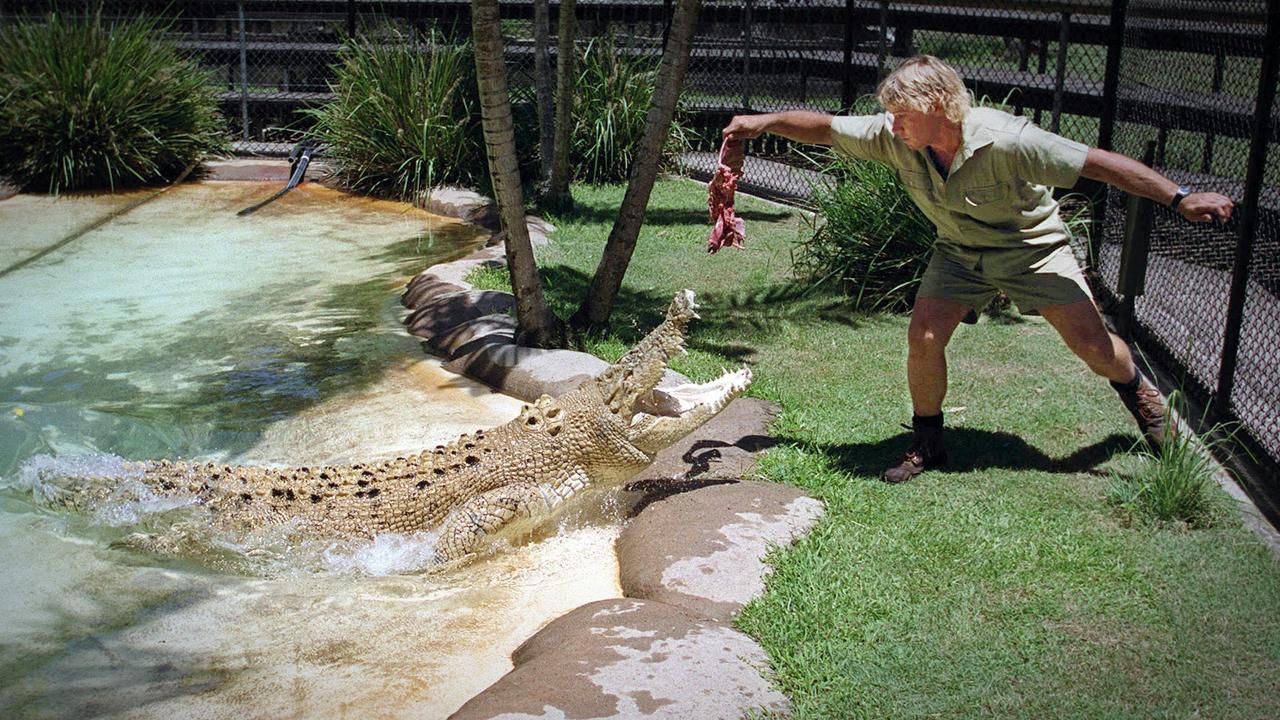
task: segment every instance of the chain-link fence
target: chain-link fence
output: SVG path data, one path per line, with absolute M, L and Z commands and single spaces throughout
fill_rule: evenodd
M 1189 4 L 1155 0 L 1131 0 L 1116 5 L 1116 18 L 1123 28 L 1114 98 L 1113 149 L 1135 157 L 1144 157 L 1165 175 L 1195 191 L 1216 191 L 1237 200 L 1236 217 L 1227 225 L 1191 224 L 1166 207 L 1144 207 L 1115 190 L 1109 190 L 1098 260 L 1105 287 L 1123 298 L 1122 317 L 1194 398 L 1208 405 L 1214 418 L 1240 422 L 1239 439 L 1259 456 L 1273 474 L 1280 454 L 1280 188 L 1280 154 L 1275 143 L 1280 126 L 1280 109 L 1276 105 L 1277 2 L 1222 0 Z M 1149 229 L 1131 220 L 1149 214 Z M 1131 250 L 1149 244 L 1148 254 Z
M 1271 102 L 1276 84 L 1260 88 L 1267 61 L 1277 51 L 1276 0 L 786 0 L 707 0 L 702 4 L 682 100 L 681 122 L 690 129 L 694 147 L 682 159 L 686 172 L 710 175 L 722 128 L 734 114 L 789 109 L 870 111 L 876 107 L 869 97 L 881 77 L 908 55 L 930 52 L 957 66 L 978 102 L 1030 116 L 1040 125 L 1087 144 L 1100 144 L 1139 158 L 1148 153 L 1158 169 L 1195 189 L 1219 191 L 1243 202 L 1238 220 L 1224 227 L 1188 224 L 1166 208 L 1154 208 L 1144 295 L 1127 294 L 1133 327 L 1164 356 L 1189 391 L 1243 426 L 1242 435 L 1274 473 L 1280 453 L 1280 164 L 1274 103 L 1268 130 L 1260 131 L 1258 109 Z M 460 0 L 59 0 L 60 12 L 99 11 L 108 19 L 146 13 L 171 17 L 173 40 L 212 72 L 242 153 L 283 153 L 308 130 L 300 109 L 330 100 L 335 55 L 344 38 L 394 27 L 402 38 L 441 37 L 452 43 L 470 33 L 470 4 Z M 578 0 L 576 14 L 580 44 L 609 37 L 618 54 L 658 61 L 674 0 Z M 777 197 L 803 199 L 822 178 L 810 160 L 822 152 L 769 136 L 753 143 L 744 190 Z M 535 100 L 533 0 L 501 2 L 512 100 L 527 113 Z M 1106 220 L 1093 248 L 1105 291 L 1122 296 L 1120 258 L 1129 217 L 1123 195 L 1112 190 L 1098 207 Z M 56 7 L 50 0 L 0 0 L 0 23 Z M 560 2 L 550 2 L 552 62 Z

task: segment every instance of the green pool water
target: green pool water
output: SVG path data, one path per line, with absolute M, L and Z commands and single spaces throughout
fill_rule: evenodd
M 231 455 L 250 447 L 268 425 L 294 414 L 336 392 L 373 381 L 390 360 L 417 351 L 400 333 L 395 287 L 405 275 L 472 249 L 481 238 L 473 227 L 432 218 L 412 207 L 355 198 L 318 186 L 305 186 L 251 217 L 235 218 L 234 211 L 273 186 L 256 183 L 208 183 L 177 187 L 38 260 L 0 278 L 0 475 L 11 474 L 24 459 L 38 453 L 68 454 L 99 451 L 127 457 Z M 95 205 L 95 198 L 71 197 L 54 202 L 21 196 L 0 204 L 0 236 L 20 237 L 66 205 Z
M 392 456 L 514 417 L 519 403 L 444 372 L 403 329 L 398 290 L 407 278 L 428 265 L 468 253 L 484 238 L 478 230 L 404 205 L 359 198 L 308 183 L 246 219 L 234 213 L 276 190 L 276 184 L 211 182 L 178 186 L 32 261 L 84 226 L 139 199 L 139 194 L 50 198 L 21 195 L 0 202 L 0 557 L 0 718 L 443 717 L 509 669 L 509 651 L 546 621 L 584 602 L 616 595 L 615 525 L 568 518 L 546 538 L 445 577 L 423 575 L 432 539 L 388 534 L 369 542 L 324 544 L 228 565 L 152 557 L 113 545 L 143 515 L 167 512 L 166 507 L 122 505 L 91 516 L 47 507 L 32 499 L 39 473 L 110 472 L 126 460 L 181 456 L 258 464 L 316 464 Z

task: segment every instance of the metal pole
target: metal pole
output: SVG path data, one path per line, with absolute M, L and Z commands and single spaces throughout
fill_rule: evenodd
M 883 79 L 886 74 L 887 46 L 887 32 L 889 9 L 889 4 L 888 0 L 881 0 L 880 4 L 878 58 L 877 59 L 877 79 Z
M 1049 42 L 1048 28 L 1041 26 L 1041 40 L 1038 52 L 1038 66 L 1037 74 L 1041 75 L 1045 74 L 1047 67 L 1047 50 Z M 1037 104 L 1034 116 L 1034 121 L 1038 126 L 1041 122 L 1042 108 Z
M 1103 103 L 1097 141 L 1098 147 L 1107 150 L 1112 150 L 1114 127 L 1119 101 L 1118 95 L 1119 73 L 1122 55 L 1128 0 L 1114 0 L 1112 5 L 1109 28 L 1103 90 Z M 1093 231 L 1090 257 L 1096 259 L 1100 257 L 1101 244 L 1106 225 L 1107 193 L 1112 191 L 1103 188 L 1101 202 L 1093 202 Z
M 1050 130 L 1055 133 L 1059 132 L 1064 89 L 1071 13 L 1063 12 L 1060 20 L 1058 46 L 1053 105 Z
M 1212 412 L 1219 417 L 1227 416 L 1234 382 L 1251 256 L 1258 220 L 1257 206 L 1264 179 L 1265 165 L 1277 77 L 1277 64 L 1280 59 L 1280 0 L 1269 0 L 1267 5 L 1268 23 L 1263 62 L 1261 66 L 1244 195 L 1240 202 L 1238 240 L 1226 319 L 1222 358 L 1217 391 L 1211 406 Z
M 1135 298 L 1145 293 L 1145 278 L 1150 250 L 1150 238 L 1153 224 L 1155 203 L 1138 195 L 1129 195 L 1128 199 L 1116 290 L 1122 297 L 1118 319 L 1120 335 L 1127 340 L 1132 339 L 1133 331 L 1136 326 Z M 1144 155 L 1144 163 L 1151 165 L 1155 152 L 1155 142 L 1148 141 Z
M 1023 37 L 1021 41 L 1019 67 L 1019 71 L 1024 73 L 1028 70 L 1029 64 L 1029 56 L 1031 44 L 1031 39 Z M 1023 115 L 1022 93 L 1019 93 L 1017 102 L 1015 104 L 1015 115 L 1019 116 Z
M 1114 126 L 1118 104 L 1119 71 L 1123 47 L 1125 22 L 1128 0 L 1113 0 L 1110 20 L 1103 89 L 1103 104 L 1097 141 L 1099 149 L 1112 150 Z
M 742 105 L 744 112 L 751 110 L 751 74 L 750 63 L 752 40 L 752 10 L 753 0 L 745 0 L 744 12 L 743 47 L 743 56 L 742 60 L 743 66 Z
M 239 51 L 241 98 L 242 132 L 242 139 L 248 141 L 250 137 L 249 132 L 248 98 L 247 87 L 247 59 L 246 26 L 244 2 L 241 0 L 237 3 L 239 27 Z
M 1214 70 L 1211 88 L 1214 93 L 1221 93 L 1224 77 L 1225 51 L 1220 49 L 1214 56 Z M 1210 174 L 1213 160 L 1215 133 L 1206 132 L 1202 160 L 1202 173 Z
M 842 81 L 842 108 L 847 111 L 853 104 L 852 65 L 854 38 L 854 0 L 846 0 L 845 9 L 844 66 L 844 73 Z

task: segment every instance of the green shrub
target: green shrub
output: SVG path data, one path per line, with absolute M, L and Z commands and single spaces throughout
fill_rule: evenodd
M 619 52 L 612 36 L 590 40 L 580 60 L 575 90 L 570 159 L 575 179 L 589 183 L 626 181 L 644 130 L 645 122 L 656 84 L 657 62 L 649 57 L 628 57 Z M 663 161 L 668 162 L 684 151 L 687 131 L 676 119 L 673 123 L 663 150 Z
M 407 38 L 392 28 L 345 42 L 340 52 L 332 88 L 336 100 L 324 106 L 306 111 L 315 121 L 314 134 L 327 146 L 326 159 L 349 188 L 371 194 L 408 200 L 427 188 L 443 183 L 471 184 L 484 176 L 485 156 L 481 141 L 473 56 L 469 46 L 448 43 L 435 31 L 424 38 Z
M 814 284 L 837 283 L 844 292 L 853 298 L 855 307 L 870 311 L 904 311 L 909 309 L 936 236 L 934 227 L 909 197 L 900 183 L 894 170 L 883 164 L 837 156 L 825 170 L 833 182 L 815 186 L 812 201 L 816 215 L 812 222 L 808 239 L 801 241 L 793 251 L 793 264 L 799 277 Z
M 1171 412 L 1166 412 L 1166 441 L 1158 454 L 1144 447 L 1132 453 L 1131 468 L 1113 471 L 1107 494 L 1108 501 L 1119 508 L 1129 522 L 1154 525 L 1177 524 L 1192 527 L 1204 527 L 1212 524 L 1215 514 L 1210 492 L 1217 467 L 1209 451 L 1220 441 L 1211 439 L 1203 441 L 1190 432 L 1174 432 L 1174 409 L 1182 410 L 1182 394 L 1174 391 L 1167 401 Z M 1206 433 L 1208 437 L 1229 437 L 1231 433 L 1218 426 Z
M 25 189 L 59 191 L 138 184 L 172 179 L 206 154 L 225 151 L 227 145 L 225 123 L 217 111 L 217 98 L 206 74 L 162 40 L 166 26 L 156 19 L 142 18 L 107 26 L 99 16 L 75 17 L 53 14 L 42 20 L 21 20 L 0 30 L 0 172 Z

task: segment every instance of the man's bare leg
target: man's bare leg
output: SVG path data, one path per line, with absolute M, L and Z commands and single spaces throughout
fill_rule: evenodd
M 1057 331 L 1070 349 L 1088 365 L 1093 372 L 1117 383 L 1127 383 L 1134 380 L 1137 370 L 1127 344 L 1120 338 L 1107 330 L 1093 301 L 1085 300 L 1073 304 L 1043 306 L 1038 310 Z
M 897 483 L 911 479 L 927 468 L 946 463 L 946 454 L 942 439 L 942 404 L 947 388 L 947 370 L 945 349 L 957 326 L 970 311 L 970 307 L 954 301 L 938 298 L 916 298 L 908 334 L 908 378 L 914 413 L 912 420 L 913 442 L 901 460 L 884 471 L 882 478 L 888 482 Z
M 1097 374 L 1108 379 L 1126 407 L 1134 417 L 1147 442 L 1157 451 L 1164 442 L 1166 407 L 1158 389 L 1138 371 L 1127 345 L 1122 339 L 1107 330 L 1094 303 L 1088 300 L 1064 305 L 1050 305 L 1039 308 L 1040 312 L 1062 337 L 1067 346 Z
M 941 298 L 916 298 L 908 332 L 908 378 L 914 413 L 919 416 L 934 416 L 942 413 L 942 405 L 947 389 L 947 367 L 945 350 L 956 328 L 970 311 L 969 307 L 961 303 Z

